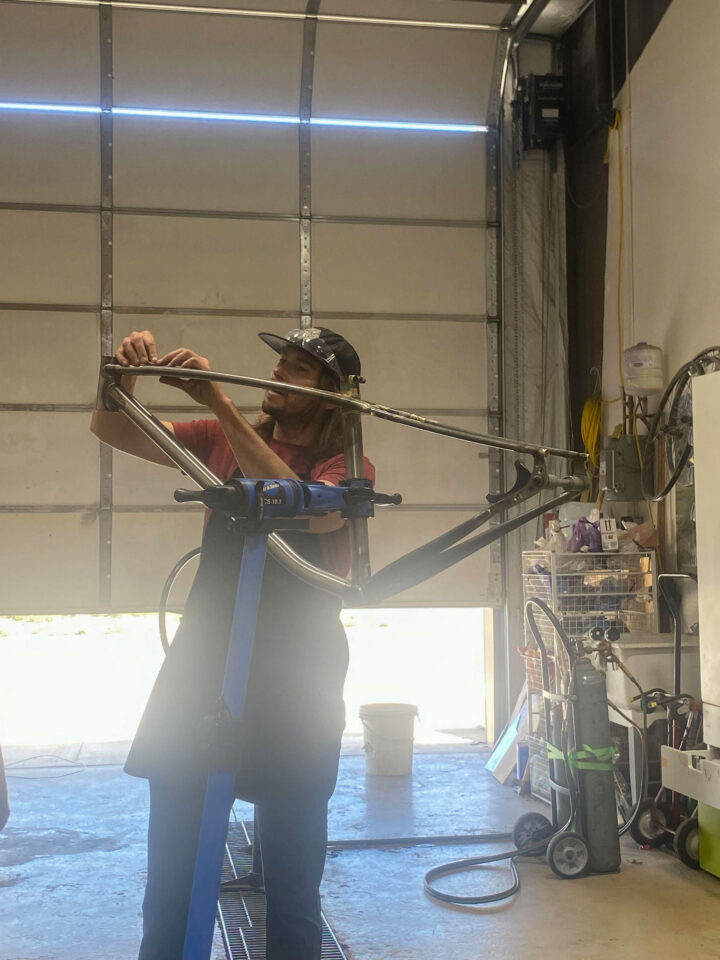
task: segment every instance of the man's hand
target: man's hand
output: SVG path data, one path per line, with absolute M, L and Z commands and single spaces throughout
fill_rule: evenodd
M 168 456 L 133 422 L 118 411 L 95 409 L 93 413 L 90 429 L 95 436 L 108 445 L 142 459 L 168 467 L 177 468 L 175 462 Z M 120 383 L 130 394 L 134 392 L 137 378 L 134 374 L 139 366 L 156 365 L 158 361 L 158 352 L 154 336 L 150 331 L 146 330 L 141 332 L 135 331 L 125 338 L 115 354 L 116 363 L 128 372 L 120 378 Z M 172 433 L 174 429 L 169 421 L 162 421 L 164 427 Z
M 124 366 L 136 366 L 158 362 L 158 354 L 154 336 L 149 330 L 141 332 L 135 331 L 123 340 L 115 355 L 118 364 Z
M 173 386 L 184 391 L 198 404 L 214 409 L 226 400 L 226 396 L 218 384 L 208 380 L 198 380 L 161 376 L 160 382 Z M 170 352 L 157 360 L 157 365 L 177 367 L 184 370 L 188 369 L 211 370 L 208 359 L 186 348 L 179 348 Z
M 156 364 L 158 357 L 156 343 L 153 335 L 150 331 L 146 330 L 142 332 L 135 331 L 125 338 L 115 354 L 115 358 L 118 364 L 124 367 L 130 367 L 148 364 Z M 137 379 L 131 375 L 122 377 L 122 385 L 132 393 Z

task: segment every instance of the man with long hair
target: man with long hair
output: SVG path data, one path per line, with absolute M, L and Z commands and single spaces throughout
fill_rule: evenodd
M 327 803 L 335 787 L 344 717 L 342 694 L 348 655 L 338 599 L 299 580 L 268 556 L 262 585 L 251 668 L 242 724 L 231 750 L 237 795 L 255 804 L 266 896 L 266 960 L 320 960 L 322 934 L 319 893 L 327 841 Z M 143 907 L 144 926 L 139 960 L 181 960 L 207 775 L 212 766 L 204 721 L 214 713 L 221 686 L 242 553 L 242 535 L 219 510 L 207 518 L 200 563 L 177 634 L 156 681 L 126 763 L 127 773 L 149 779 L 148 877 Z M 249 423 L 216 382 L 168 377 L 160 378 L 210 410 L 214 418 L 164 424 L 223 481 L 238 473 L 251 478 L 290 478 L 338 485 L 345 477 L 341 416 L 337 408 L 320 398 L 267 390 L 258 422 Z M 279 355 L 271 376 L 276 381 L 337 391 L 346 377 L 361 374 L 358 354 L 343 337 L 324 327 L 292 330 L 286 337 L 263 333 L 259 336 Z M 282 533 L 293 548 L 311 562 L 344 576 L 349 566 L 349 541 L 345 522 L 337 513 L 311 519 L 308 532 Z M 117 362 L 130 370 L 122 385 L 133 391 L 132 367 L 147 364 L 209 371 L 209 360 L 183 347 L 159 357 L 154 335 L 145 330 L 126 337 L 116 354 Z M 100 439 L 118 449 L 166 466 L 177 466 L 123 414 L 97 410 L 90 427 Z M 365 475 L 374 481 L 374 467 L 366 460 Z

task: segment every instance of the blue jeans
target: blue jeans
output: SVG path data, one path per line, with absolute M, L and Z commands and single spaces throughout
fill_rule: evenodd
M 320 960 L 322 933 L 319 889 L 324 868 L 327 840 L 327 792 L 304 788 L 269 797 L 256 804 L 256 816 L 259 827 L 266 898 L 266 960 Z M 143 936 L 138 960 L 181 960 L 197 850 L 197 842 L 204 798 L 206 780 L 189 777 L 179 782 L 150 780 L 150 813 L 148 833 L 148 875 L 143 907 Z

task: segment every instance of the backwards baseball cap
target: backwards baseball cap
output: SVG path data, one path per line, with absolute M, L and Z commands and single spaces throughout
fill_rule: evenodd
M 357 353 L 350 343 L 339 334 L 325 327 L 293 328 L 285 337 L 263 332 L 259 333 L 260 338 L 279 354 L 289 346 L 302 350 L 322 362 L 334 377 L 338 383 L 345 377 L 354 375 L 359 376 L 361 371 L 361 364 Z

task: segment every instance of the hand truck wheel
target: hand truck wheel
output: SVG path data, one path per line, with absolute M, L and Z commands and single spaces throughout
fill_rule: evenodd
M 675 852 L 679 859 L 687 866 L 696 870 L 700 869 L 699 848 L 699 826 L 697 817 L 690 817 L 682 822 L 675 832 L 673 846 Z
M 655 804 L 653 798 L 646 798 L 640 805 L 638 812 L 630 828 L 631 837 L 641 846 L 650 847 L 660 847 L 666 840 L 668 833 L 669 816 L 666 809 L 660 804 Z
M 539 812 L 529 812 L 521 816 L 516 822 L 512 831 L 512 841 L 519 850 L 532 847 L 539 846 L 550 838 L 554 830 L 553 826 L 549 819 Z
M 563 879 L 574 879 L 582 877 L 587 873 L 589 865 L 589 849 L 584 839 L 578 833 L 567 831 L 555 835 L 549 842 L 547 852 L 547 860 L 553 872 Z

